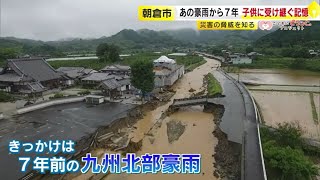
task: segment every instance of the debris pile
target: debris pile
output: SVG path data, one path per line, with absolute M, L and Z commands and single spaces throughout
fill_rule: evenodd
M 172 120 L 168 122 L 167 123 L 167 134 L 169 143 L 173 143 L 171 142 L 178 140 L 180 136 L 184 133 L 185 129 L 185 126 L 187 126 L 183 124 L 179 121 Z

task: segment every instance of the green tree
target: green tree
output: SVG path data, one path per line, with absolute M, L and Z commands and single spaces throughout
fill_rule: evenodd
M 2 91 L 0 91 L 0 102 L 9 102 L 14 100 L 14 97 L 7 93 Z
M 98 56 L 99 60 L 99 61 L 104 62 L 108 61 L 109 53 L 110 49 L 109 51 L 109 45 L 106 43 L 105 43 L 98 45 L 98 46 L 96 50 L 96 55 Z
M 172 48 L 172 53 L 177 53 L 178 51 L 176 47 Z
M 306 66 L 306 60 L 304 59 L 300 59 L 298 58 L 294 60 L 290 65 L 291 68 L 296 69 L 304 69 Z
M 292 48 L 283 48 L 281 51 L 281 55 L 285 57 L 292 57 L 294 53 L 294 49 Z
M 118 47 L 114 45 L 110 45 L 109 48 L 109 60 L 112 62 L 116 62 L 120 60 L 119 51 L 120 51 Z
M 116 62 L 120 60 L 119 54 L 119 50 L 120 51 L 118 47 L 112 44 L 113 45 L 106 44 L 108 43 L 104 43 L 99 45 L 98 46 L 96 50 L 96 54 L 101 62 Z
M 217 47 L 214 47 L 210 50 L 212 51 L 208 53 L 211 53 L 215 55 L 222 55 L 221 49 Z
M 0 48 L 0 61 L 3 61 L 7 59 L 14 58 L 17 56 L 17 51 L 15 49 L 11 48 Z
M 253 47 L 251 46 L 247 46 L 246 48 L 246 52 L 247 54 L 254 51 Z
M 153 63 L 150 61 L 140 60 L 136 60 L 131 66 L 131 75 L 132 73 L 131 81 L 132 85 L 137 88 L 141 90 L 142 96 L 142 101 L 143 101 L 146 94 L 147 93 L 152 91 L 154 87 L 154 78 L 155 78 L 153 70 Z
M 278 135 L 275 137 L 277 137 L 279 142 L 286 146 L 290 146 L 292 148 L 296 148 L 300 147 L 302 143 L 301 141 L 302 131 L 299 125 L 295 125 L 290 123 L 281 123 L 283 124 L 278 124 L 278 127 L 276 131 Z
M 280 174 L 281 179 L 302 180 L 306 179 L 307 180 L 316 175 L 318 175 L 318 170 L 316 166 L 308 159 L 304 155 L 302 151 L 297 149 L 292 149 L 290 146 L 284 147 L 277 146 L 275 141 L 271 140 L 263 144 L 264 156 L 267 166 L 272 168 L 272 170 Z

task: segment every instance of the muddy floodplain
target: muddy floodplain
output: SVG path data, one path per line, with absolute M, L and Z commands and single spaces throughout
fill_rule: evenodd
M 173 99 L 189 97 L 201 93 L 205 93 L 206 89 L 203 83 L 203 77 L 208 73 L 212 72 L 219 62 L 211 59 L 206 59 L 207 63 L 184 75 L 172 88 L 176 92 L 169 102 L 160 106 L 153 110 L 144 113 L 144 117 L 132 126 L 128 133 L 128 138 L 133 142 L 138 142 L 142 141 L 142 145 L 140 150 L 135 154 L 140 155 L 147 153 L 158 153 L 162 154 L 171 153 L 186 153 L 201 154 L 201 174 L 164 174 L 160 173 L 154 174 L 128 174 L 124 173 L 118 174 L 110 174 L 99 179 L 116 180 L 144 180 L 142 179 L 151 180 L 163 179 L 172 180 L 183 179 L 187 180 L 202 179 L 221 179 L 223 177 L 230 179 L 231 175 L 235 179 L 240 176 L 228 172 L 218 171 L 226 166 L 230 167 L 230 172 L 236 169 L 236 166 L 241 167 L 238 161 L 236 164 L 231 157 L 235 154 L 226 147 L 230 147 L 227 138 L 222 131 L 216 132 L 220 122 L 217 118 L 222 118 L 213 112 L 207 109 L 202 105 L 182 108 L 175 112 L 168 114 L 166 113 L 169 107 L 172 103 Z M 79 175 L 74 179 L 85 179 L 97 177 L 91 174 L 87 175 Z M 101 148 L 98 153 L 102 154 L 110 151 Z M 224 158 L 217 159 L 220 162 L 224 161 L 228 163 L 223 164 L 216 162 L 216 156 Z M 217 151 L 225 152 L 225 156 L 217 155 Z M 240 157 L 239 154 L 234 155 Z M 164 117 L 164 114 L 169 115 Z M 235 165 L 232 168 L 231 164 Z M 226 142 L 223 144 L 220 142 Z
M 320 140 L 320 131 L 319 124 L 315 123 L 312 113 L 311 101 L 310 98 L 309 93 L 287 92 L 281 92 L 259 91 L 251 91 L 252 94 L 256 100 L 259 106 L 262 113 L 265 124 L 270 126 L 277 127 L 278 123 L 285 123 L 285 122 L 297 124 L 302 128 L 305 137 L 316 139 Z M 314 94 L 314 98 L 315 106 L 319 109 L 319 94 Z

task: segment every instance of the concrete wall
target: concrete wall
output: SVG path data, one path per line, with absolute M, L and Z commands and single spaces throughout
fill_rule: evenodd
M 173 85 L 176 81 L 184 75 L 184 67 L 180 67 L 182 68 L 177 69 L 169 75 L 167 76 L 156 76 L 154 82 L 155 80 L 155 87 L 160 87 L 169 86 Z
M 154 81 L 155 85 L 155 87 L 163 87 L 164 85 L 164 80 L 163 76 L 156 76 Z
M 70 103 L 83 101 L 86 98 L 84 97 L 75 97 L 73 98 L 69 98 L 53 100 L 32 105 L 18 109 L 17 110 L 17 114 L 22 114 L 33 111 L 44 108 L 56 105 Z

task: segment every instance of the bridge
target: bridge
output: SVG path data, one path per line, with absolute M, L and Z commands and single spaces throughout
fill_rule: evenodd
M 172 105 L 169 107 L 174 108 L 176 108 L 188 106 L 199 105 L 204 105 L 210 103 L 215 103 L 215 99 L 223 98 L 225 96 L 221 95 L 216 95 L 214 96 L 197 96 L 188 98 L 174 99 Z

